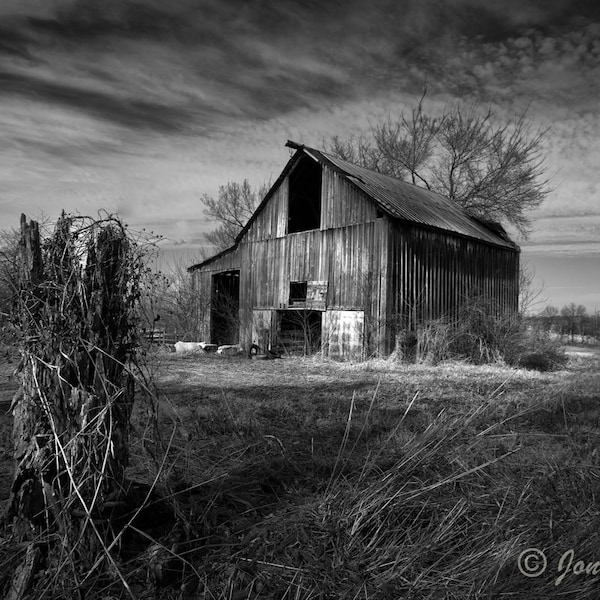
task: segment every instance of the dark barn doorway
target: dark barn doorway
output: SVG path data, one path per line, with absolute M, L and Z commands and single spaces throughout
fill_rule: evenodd
M 239 342 L 239 290 L 240 270 L 232 270 L 215 274 L 212 277 L 211 306 L 211 342 L 218 345 L 229 344 L 235 344 Z
M 297 310 L 290 309 L 277 311 L 278 316 L 277 339 L 277 348 L 290 355 L 303 356 L 312 355 L 321 350 L 322 315 L 322 311 L 301 309 Z

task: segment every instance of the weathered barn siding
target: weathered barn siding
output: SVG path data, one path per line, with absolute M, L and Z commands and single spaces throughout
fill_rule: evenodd
M 398 328 L 415 329 L 418 324 L 436 319 L 456 317 L 458 309 L 467 300 L 484 299 L 490 310 L 497 314 L 516 313 L 518 305 L 518 286 L 519 252 L 461 237 L 447 235 L 443 232 L 424 229 L 413 224 L 390 223 L 390 275 L 388 293 L 388 302 Z
M 325 354 L 355 358 L 392 352 L 398 331 L 414 328 L 425 321 L 456 315 L 461 303 L 475 295 L 484 298 L 501 313 L 517 311 L 519 251 L 513 244 L 451 207 L 444 205 L 445 200 L 419 190 L 411 200 L 410 210 L 417 215 L 422 201 L 430 212 L 424 214 L 430 222 L 436 218 L 431 206 L 440 207 L 439 228 L 400 216 L 404 196 L 411 193 L 411 186 L 396 190 L 398 183 L 377 175 L 369 177 L 356 167 L 353 175 L 341 170 L 343 161 L 330 162 L 309 150 L 297 153 L 298 160 L 316 160 L 321 166 L 320 228 L 288 234 L 289 177 L 298 163 L 293 158 L 231 249 L 196 267 L 195 275 L 199 290 L 211 290 L 213 275 L 239 269 L 239 342 L 247 348 L 254 342 L 264 347 L 276 342 L 280 320 L 285 311 L 303 310 L 296 304 L 290 306 L 290 283 L 303 281 L 319 298 L 307 297 L 305 310 L 322 311 L 322 349 Z M 210 317 L 202 324 L 202 333 L 206 338 L 211 332 Z M 368 192 L 378 184 L 379 201 Z M 443 223 L 451 223 L 454 231 L 444 229 Z
M 264 206 L 262 210 L 256 215 L 244 237 L 244 242 L 251 242 L 276 238 L 285 236 L 287 232 L 288 204 L 288 185 L 281 185 L 274 190 L 275 191 Z
M 321 229 L 328 229 L 374 221 L 380 214 L 376 206 L 370 198 L 349 181 L 341 177 L 336 171 L 324 166 L 322 177 L 322 206 Z
M 253 342 L 253 311 L 260 309 L 280 310 L 292 308 L 289 303 L 290 283 L 295 281 L 328 282 L 324 309 L 329 310 L 364 310 L 367 320 L 379 320 L 385 312 L 385 274 L 387 270 L 387 226 L 382 218 L 371 222 L 325 230 L 315 230 L 291 234 L 282 238 L 270 239 L 248 243 L 242 242 L 239 247 L 242 264 L 248 266 L 240 273 L 240 318 L 241 322 L 240 343 L 248 345 Z M 380 342 L 373 338 L 372 343 L 376 345 Z
M 237 270 L 241 268 L 241 255 L 239 247 L 235 246 L 230 249 L 219 254 L 203 263 L 203 267 L 199 271 L 202 273 L 206 272 L 215 273 L 233 270 Z

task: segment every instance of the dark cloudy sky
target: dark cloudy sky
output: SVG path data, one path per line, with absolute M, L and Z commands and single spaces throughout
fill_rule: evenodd
M 549 301 L 559 305 L 572 301 L 600 309 L 600 2 L 590 0 L 171 0 L 0 0 L 0 222 L 3 227 L 16 226 L 20 212 L 54 218 L 61 209 L 94 215 L 99 208 L 119 212 L 132 227 L 148 227 L 167 236 L 180 251 L 192 257 L 202 242 L 202 233 L 212 226 L 203 219 L 202 194 L 216 194 L 219 184 L 248 178 L 254 186 L 276 178 L 289 156 L 284 144 L 288 138 L 319 146 L 325 137 L 355 133 L 413 103 L 427 81 L 429 108 L 434 111 L 458 99 L 483 101 L 507 119 L 526 109 L 535 125 L 552 127 L 547 142 L 549 172 L 555 190 L 534 216 L 535 228 L 529 241 L 521 241 L 523 256 L 535 269 Z

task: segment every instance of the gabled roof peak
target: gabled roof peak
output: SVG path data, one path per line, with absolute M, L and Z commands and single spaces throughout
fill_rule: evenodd
M 305 148 L 304 144 L 301 144 L 292 140 L 287 140 L 285 146 L 295 150 L 299 150 Z

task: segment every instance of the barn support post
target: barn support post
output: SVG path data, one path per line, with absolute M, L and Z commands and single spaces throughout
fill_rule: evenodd
M 26 557 L 15 572 L 7 598 L 14 600 L 24 597 L 41 564 L 46 574 L 53 573 L 57 581 L 80 583 L 115 573 L 113 558 L 107 548 L 115 537 L 114 520 L 124 503 L 124 474 L 128 459 L 129 420 L 133 404 L 133 381 L 126 367 L 135 337 L 134 307 L 137 292 L 131 262 L 130 245 L 124 230 L 116 219 L 87 223 L 78 229 L 76 219 L 62 214 L 50 239 L 41 243 L 38 224 L 21 216 L 20 277 L 15 317 L 21 332 L 20 390 L 13 401 L 15 473 L 4 521 L 12 530 L 13 539 L 28 546 Z

